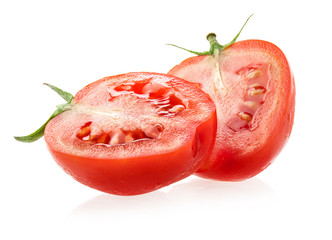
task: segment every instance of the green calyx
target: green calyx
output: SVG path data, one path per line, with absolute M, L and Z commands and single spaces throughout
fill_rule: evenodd
M 200 52 L 189 50 L 185 48 L 172 44 L 167 44 L 181 49 L 189 52 L 199 56 L 206 55 L 214 55 L 222 51 L 231 45 L 236 42 L 237 39 L 241 33 L 243 29 L 249 20 L 253 15 L 253 14 L 249 16 L 244 24 L 238 33 L 232 40 L 232 41 L 224 45 L 219 44 L 217 40 L 216 39 L 216 35 L 215 33 L 211 33 L 206 36 L 208 37 L 206 37 L 210 44 L 210 48 L 208 51 Z
M 49 87 L 60 95 L 63 99 L 67 101 L 68 102 L 57 106 L 56 105 L 57 108 L 45 123 L 38 129 L 34 132 L 26 136 L 17 136 L 13 137 L 18 141 L 25 142 L 33 142 L 37 140 L 43 136 L 44 135 L 44 131 L 46 126 L 51 119 L 70 108 L 70 105 L 74 97 L 73 95 L 54 86 L 50 84 L 45 83 L 43 84 Z

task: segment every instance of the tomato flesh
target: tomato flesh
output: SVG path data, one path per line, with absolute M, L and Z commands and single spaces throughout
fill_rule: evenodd
M 232 45 L 216 56 L 201 56 L 189 58 L 175 67 L 168 73 L 198 84 L 203 90 L 209 94 L 216 104 L 218 119 L 218 127 L 215 145 L 210 157 L 197 174 L 202 177 L 228 181 L 237 181 L 246 179 L 254 176 L 266 168 L 280 151 L 289 138 L 293 124 L 295 100 L 295 88 L 294 79 L 285 56 L 280 49 L 271 43 L 259 40 L 246 40 Z
M 130 73 L 101 79 L 87 86 L 77 93 L 69 110 L 64 112 L 51 120 L 46 127 L 44 136 L 49 149 L 58 164 L 68 173 L 78 181 L 93 188 L 109 193 L 121 195 L 132 195 L 146 193 L 157 189 L 189 176 L 200 168 L 211 151 L 216 133 L 216 114 L 215 105 L 208 95 L 190 83 L 172 76 L 152 73 Z

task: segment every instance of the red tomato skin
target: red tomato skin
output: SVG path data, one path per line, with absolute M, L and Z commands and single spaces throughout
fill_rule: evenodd
M 208 161 L 214 161 L 214 165 L 207 169 L 205 167 L 197 171 L 195 175 L 206 178 L 224 181 L 242 181 L 255 176 L 261 172 L 269 166 L 280 152 L 289 138 L 292 129 L 294 118 L 294 111 L 295 95 L 290 99 L 289 106 L 285 107 L 284 115 L 282 117 L 284 120 L 280 122 L 279 126 L 274 130 L 267 142 L 260 150 L 246 155 L 240 156 L 233 152 L 228 151 L 228 149 L 221 149 L 215 157 L 215 159 L 211 159 Z
M 197 127 L 195 136 L 192 141 L 188 143 L 185 149 L 180 149 L 174 152 L 160 155 L 129 159 L 94 159 L 76 156 L 63 153 L 54 149 L 48 144 L 48 148 L 56 162 L 63 170 L 79 182 L 92 188 L 108 193 L 118 195 L 135 195 L 147 193 L 158 189 L 185 178 L 198 170 L 203 164 L 212 148 L 215 139 L 216 123 L 216 113 L 213 113 L 209 121 L 203 123 Z
M 205 178 L 226 181 L 241 181 L 252 177 L 261 172 L 269 166 L 280 152 L 289 138 L 292 128 L 294 120 L 295 104 L 295 84 L 293 75 L 288 62 L 284 54 L 278 47 L 271 43 L 260 40 L 246 40 L 235 43 L 228 48 L 227 51 L 253 49 L 261 49 L 267 52 L 275 58 L 283 67 L 282 71 L 284 75 L 283 81 L 287 87 L 286 92 L 286 97 L 284 107 L 277 117 L 279 117 L 278 124 L 275 124 L 271 130 L 269 137 L 260 148 L 253 152 L 249 152 L 245 154 L 238 154 L 238 152 L 226 147 L 215 148 L 204 166 L 196 172 L 196 175 Z M 192 65 L 203 61 L 211 56 L 197 56 L 188 58 L 168 72 L 168 74 L 175 75 L 189 81 L 191 80 L 176 73 L 184 68 L 192 67 Z M 221 109 L 216 102 L 217 112 Z M 218 118 L 218 124 L 222 123 Z M 204 78 L 204 73 L 201 74 Z
M 197 171 L 203 165 L 212 149 L 215 138 L 217 122 L 216 111 L 214 110 L 208 120 L 197 125 L 193 133 L 193 138 L 182 147 L 172 152 L 152 156 L 147 153 L 146 156 L 123 159 L 108 159 L 83 157 L 72 154 L 65 153 L 58 149 L 52 147 L 49 140 L 52 136 L 48 136 L 48 128 L 52 128 L 52 121 L 46 126 L 45 133 L 45 139 L 49 150 L 58 165 L 68 174 L 81 183 L 92 188 L 108 193 L 118 195 L 135 195 L 147 193 L 158 189 L 185 178 Z M 75 101 L 79 101 L 80 98 L 100 81 L 104 81 L 108 79 L 106 78 L 90 84 L 79 92 L 75 97 Z M 214 103 L 210 100 L 212 105 Z

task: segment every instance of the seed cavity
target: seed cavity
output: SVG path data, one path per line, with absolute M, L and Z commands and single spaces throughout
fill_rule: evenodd
M 106 143 L 110 142 L 110 138 L 109 134 L 105 133 L 101 134 L 97 139 L 97 143 Z
M 239 104 L 237 113 L 234 114 L 227 123 L 227 126 L 234 131 L 247 130 L 251 130 L 253 125 L 254 118 L 256 113 L 263 104 L 264 104 L 266 96 L 268 92 L 267 87 L 270 80 L 270 65 L 266 64 L 256 64 L 242 67 L 236 72 L 240 77 L 242 81 L 246 81 L 247 87 L 243 99 L 242 103 Z
M 162 131 L 164 130 L 164 126 L 161 124 L 156 124 L 154 125 L 148 126 L 148 127 L 143 130 L 143 131 L 145 135 L 146 136 L 152 139 L 157 139 Z
M 86 123 L 81 127 L 81 128 L 79 132 L 77 133 L 76 137 L 77 137 L 83 140 L 84 139 L 85 141 L 88 136 L 88 139 L 91 133 L 91 129 L 90 126 L 92 122 L 91 121 Z
M 260 72 L 261 74 L 261 71 L 259 69 L 264 65 L 260 64 L 253 64 L 255 65 L 250 65 L 242 67 L 238 70 L 237 69 L 236 74 L 241 75 L 242 77 L 249 78 L 253 78 L 249 76 L 251 75 L 250 74 L 254 73 L 253 76 L 257 73 L 255 72 Z
M 150 79 L 139 82 L 131 83 L 127 83 L 117 86 L 109 86 L 109 94 L 110 96 L 109 101 L 113 101 L 117 97 L 121 95 L 133 95 L 141 99 L 145 99 L 156 108 L 156 112 L 160 115 L 165 116 L 172 116 L 177 114 L 186 109 L 186 105 L 182 99 L 182 96 L 176 91 L 165 84 L 150 81 Z
M 112 145 L 125 144 L 141 140 L 145 140 L 158 139 L 163 131 L 165 127 L 160 123 L 150 125 L 142 129 L 138 128 L 128 130 L 121 128 L 116 128 L 109 132 L 105 132 L 98 129 L 97 132 L 102 132 L 101 134 L 95 135 L 91 134 L 93 129 L 99 127 L 93 125 L 91 121 L 84 124 L 79 130 L 76 135 L 76 137 L 85 142 L 88 142 L 94 144 Z

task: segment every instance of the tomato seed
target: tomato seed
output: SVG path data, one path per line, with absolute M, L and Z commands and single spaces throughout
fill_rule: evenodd
M 247 75 L 247 78 L 252 79 L 252 78 L 256 78 L 260 76 L 261 76 L 262 72 L 261 74 L 261 71 L 251 71 L 253 72 L 249 72 Z
M 252 87 L 247 90 L 248 94 L 252 96 L 264 94 L 266 91 L 266 89 L 264 87 L 260 86 L 254 86 L 256 87 Z
M 167 111 L 171 112 L 169 113 L 177 113 L 184 110 L 186 108 L 182 105 L 176 105 Z
M 247 122 L 250 122 L 251 121 L 253 116 L 252 115 L 252 114 L 245 112 L 240 112 L 239 114 L 238 112 L 238 116 L 243 120 Z

